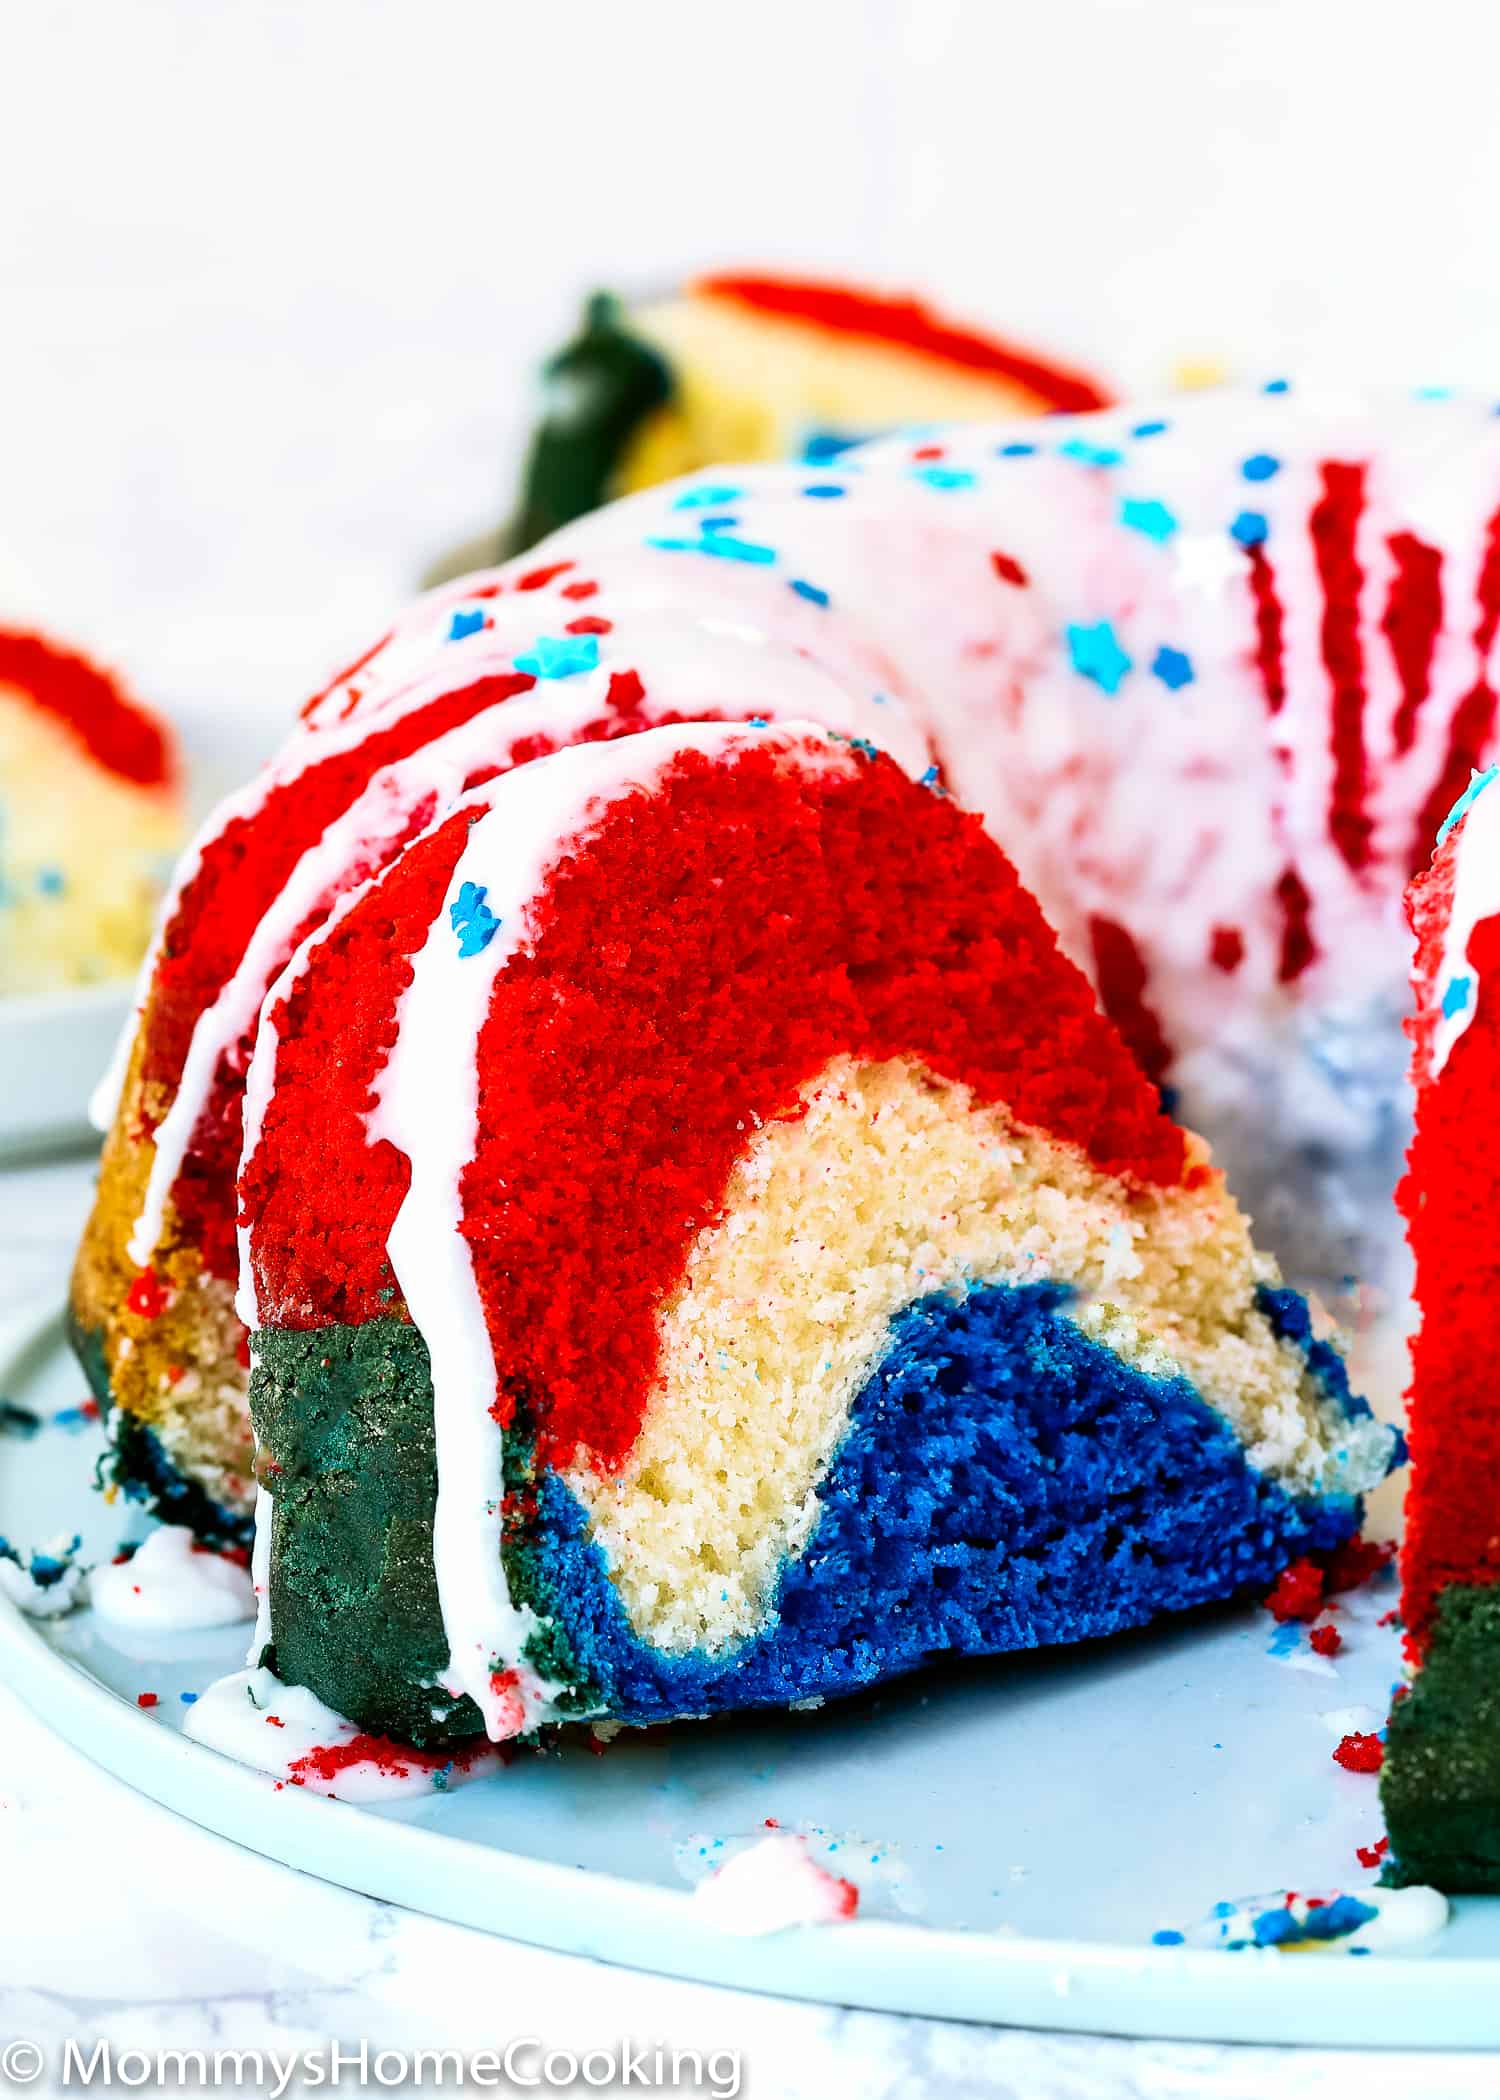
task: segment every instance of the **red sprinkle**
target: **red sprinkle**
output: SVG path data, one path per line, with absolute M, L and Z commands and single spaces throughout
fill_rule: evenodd
M 1377 1734 L 1355 1732 L 1344 1736 L 1332 1753 L 1333 1760 L 1349 1772 L 1372 1774 L 1378 1772 L 1383 1765 L 1384 1745 Z
M 1266 1608 L 1277 1621 L 1313 1621 L 1323 1608 L 1324 1572 L 1312 1559 L 1301 1558 L 1284 1568 L 1264 1602 Z
M 600 616 L 592 616 L 584 615 L 567 623 L 565 632 L 572 635 L 604 635 L 612 631 L 613 622 Z
M 1380 1864 L 1389 1850 L 1389 1835 L 1382 1835 L 1373 1845 L 1356 1847 L 1356 1856 L 1360 1864 L 1367 1868 L 1373 1868 Z
M 1028 582 L 1027 574 L 1021 564 L 1009 555 L 998 551 L 992 551 L 990 558 L 992 567 L 996 575 L 1003 581 L 1016 587 L 1025 587 Z
M 572 560 L 565 560 L 560 562 L 544 566 L 528 572 L 517 580 L 516 589 L 529 592 L 543 587 L 556 577 L 574 566 Z
M 639 675 L 635 670 L 612 672 L 607 690 L 607 705 L 621 712 L 629 713 L 639 708 L 644 699 L 644 687 Z
M 1243 936 L 1237 927 L 1219 925 L 1213 929 L 1210 944 L 1209 955 L 1212 965 L 1226 974 L 1232 974 L 1240 965 L 1244 958 L 1245 948 Z
M 1337 1627 L 1330 1625 L 1321 1625 L 1313 1628 L 1309 1635 L 1309 1644 L 1314 1653 L 1331 1658 L 1341 1650 L 1343 1643 L 1342 1635 Z
M 168 1293 L 164 1284 L 151 1268 L 146 1268 L 137 1273 L 126 1298 L 127 1310 L 140 1317 L 155 1320 L 164 1311 L 168 1302 Z
M 565 598 L 576 602 L 584 600 L 596 594 L 599 588 L 597 582 L 586 580 L 572 583 L 562 587 L 560 595 Z
M 139 1708 L 148 1709 L 156 1707 L 159 1702 L 158 1695 L 153 1692 L 143 1692 L 137 1695 L 136 1702 Z

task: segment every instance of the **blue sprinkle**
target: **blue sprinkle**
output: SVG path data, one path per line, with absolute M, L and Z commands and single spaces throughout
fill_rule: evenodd
M 873 760 L 879 755 L 879 748 L 868 738 L 855 737 L 849 739 L 850 747 L 865 756 Z
M 672 509 L 677 510 L 710 509 L 739 500 L 741 492 L 737 487 L 718 485 L 706 485 L 692 488 L 684 492 L 673 502 Z
M 1180 1931 L 1175 1929 L 1162 1929 L 1155 1931 L 1152 1935 L 1152 1944 L 1160 1946 L 1174 1946 L 1183 1944 L 1185 1935 Z
M 179 1696 L 181 1704 L 190 1705 L 196 1703 L 200 1695 L 195 1692 L 189 1691 L 183 1691 Z
M 1463 1011 L 1469 1004 L 1472 988 L 1472 976 L 1462 975 L 1454 978 L 1448 985 L 1443 995 L 1441 1006 L 1442 1017 L 1452 1018 Z
M 1265 541 L 1269 532 L 1269 524 L 1264 514 L 1253 511 L 1241 511 L 1230 526 L 1231 535 L 1243 546 L 1259 545 Z
M 1145 438 L 1164 433 L 1169 427 L 1168 421 L 1159 419 L 1142 422 L 1133 427 L 1131 434 L 1138 438 Z
M 833 483 L 815 483 L 803 486 L 802 493 L 805 497 L 817 499 L 831 499 L 840 498 L 848 494 L 845 486 Z
M 1014 458 L 1034 455 L 1038 449 L 1035 443 L 1012 441 L 998 447 L 996 456 Z M 1496 413 L 1500 413 L 1499 407 Z
M 1120 514 L 1122 524 L 1145 535 L 1158 543 L 1165 543 L 1178 528 L 1178 520 L 1171 510 L 1162 502 L 1152 499 L 1125 498 L 1121 503 Z
M 1100 686 L 1103 691 L 1112 696 L 1116 693 L 1124 677 L 1132 667 L 1132 661 L 1121 645 L 1113 627 L 1107 620 L 1090 625 L 1070 624 L 1065 629 L 1067 643 L 1074 669 Z
M 923 787 L 934 790 L 940 790 L 940 772 L 937 764 L 930 764 L 921 776 L 918 784 Z
M 1281 462 L 1269 454 L 1259 453 L 1246 458 L 1242 463 L 1241 471 L 1245 479 L 1252 482 L 1262 482 L 1271 479 L 1280 470 Z
M 748 719 L 748 726 L 759 728 L 768 728 L 770 719 L 763 716 L 755 716 Z
M 826 607 L 830 601 L 827 591 L 803 579 L 791 579 L 790 588 L 801 597 L 816 605 Z
M 599 641 L 596 635 L 539 637 L 531 652 L 514 658 L 515 669 L 543 680 L 558 680 L 594 670 L 599 663 Z
M 1452 398 L 1453 390 L 1450 386 L 1440 385 L 1423 385 L 1413 389 L 1414 398 L 1421 400 L 1444 400 Z
M 1303 1931 L 1290 1908 L 1282 1907 L 1258 1914 L 1252 1921 L 1252 1933 L 1256 1946 L 1274 1946 L 1303 1936 Z
M 1171 690 L 1177 690 L 1193 682 L 1195 675 L 1190 657 L 1185 652 L 1164 644 L 1158 650 L 1152 662 L 1151 669 L 1154 675 Z
M 776 554 L 773 548 L 741 540 L 723 532 L 710 532 L 697 539 L 679 539 L 667 537 L 649 536 L 646 541 L 647 545 L 661 551 L 692 553 L 719 558 L 737 560 L 756 565 L 767 565 L 775 562 Z
M 1349 1895 L 1340 1895 L 1332 1901 L 1309 1911 L 1301 1929 L 1303 1937 L 1318 1940 L 1328 1940 L 1345 1936 L 1377 1918 L 1378 1908 Z
M 933 464 L 919 464 L 910 469 L 912 476 L 939 490 L 954 490 L 972 487 L 975 483 L 976 477 L 972 471 Z
M 481 631 L 485 627 L 486 617 L 483 611 L 478 609 L 470 611 L 457 610 L 453 613 L 450 624 L 448 638 L 450 642 L 459 641 L 474 633 Z
M 1285 379 L 1274 379 L 1265 383 L 1263 390 L 1268 395 L 1287 394 L 1290 390 L 1290 382 Z
M 858 435 L 829 430 L 813 430 L 803 438 L 800 455 L 803 462 L 812 465 L 825 465 L 862 441 Z
M 1481 771 L 1476 771 L 1444 821 L 1437 834 L 1436 844 L 1441 845 L 1477 799 L 1500 773 L 1500 768 L 1492 766 Z
M 1082 438 L 1072 438 L 1061 443 L 1058 448 L 1060 454 L 1091 466 L 1104 468 L 1120 464 L 1125 456 L 1118 449 L 1096 445 Z
M 459 939 L 459 956 L 466 959 L 478 954 L 490 943 L 502 922 L 486 904 L 486 887 L 466 880 L 461 886 L 458 898 L 449 908 L 450 922 Z
M 36 878 L 37 888 L 41 894 L 52 896 L 60 895 L 66 887 L 65 877 L 62 870 L 52 866 L 40 868 Z
M 1236 1911 L 1237 1907 L 1233 1902 L 1226 1900 L 1220 1900 L 1213 1905 L 1209 1914 L 1212 1918 L 1219 1919 L 1232 1917 Z

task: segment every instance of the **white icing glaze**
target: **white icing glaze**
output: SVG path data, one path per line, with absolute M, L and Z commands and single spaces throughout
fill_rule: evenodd
M 801 1925 L 844 1922 L 852 1918 L 857 1897 L 852 1884 L 827 1872 L 812 1859 L 805 1838 L 791 1832 L 773 1832 L 733 1856 L 696 1885 L 692 1899 L 696 1915 L 715 1930 L 739 1936 L 759 1936 Z
M 262 1483 L 257 1485 L 254 1513 L 254 1530 L 250 1570 L 255 1612 L 255 1622 L 247 1657 L 247 1665 L 255 1668 L 272 1639 L 271 1594 L 271 1569 L 274 1511 L 274 1498 Z
M 475 823 L 447 888 L 450 900 L 469 882 L 481 887 L 499 928 L 481 952 L 463 957 L 445 905 L 414 962 L 412 982 L 398 1006 L 396 1046 L 379 1082 L 370 1135 L 394 1143 L 411 1161 L 411 1180 L 387 1244 L 393 1272 L 431 1354 L 438 1482 L 433 1534 L 434 1568 L 451 1659 L 445 1687 L 473 1698 L 494 1741 L 522 1733 L 550 1717 L 555 1691 L 522 1658 L 539 1624 L 530 1608 L 511 1599 L 501 1552 L 504 1434 L 489 1410 L 495 1396 L 493 1354 L 467 1242 L 461 1235 L 461 1181 L 476 1141 L 478 1076 L 475 1051 L 499 971 L 528 935 L 528 907 L 558 860 L 608 803 L 650 786 L 686 751 L 721 757 L 770 733 L 740 726 L 692 725 L 653 730 L 611 744 L 575 746 L 502 778 L 484 791 L 489 811 Z M 797 732 L 797 763 L 847 764 L 823 730 L 809 724 Z
M 198 1544 L 188 1527 L 163 1525 L 149 1535 L 127 1562 L 96 1567 L 89 1577 L 89 1600 L 98 1617 L 139 1630 L 172 1631 L 232 1625 L 254 1617 L 255 1600 L 250 1573 L 233 1561 Z
M 381 1758 L 364 1758 L 325 1776 L 297 1765 L 317 1750 L 337 1749 L 354 1741 L 362 1732 L 304 1687 L 284 1685 L 269 1669 L 247 1668 L 213 1682 L 187 1711 L 183 1732 L 195 1741 L 287 1783 L 353 1803 L 387 1801 L 445 1791 L 495 1769 L 495 1758 L 487 1746 L 446 1757 L 414 1752 L 393 1744 Z
M 1467 1030 L 1478 1004 L 1478 974 L 1468 959 L 1469 940 L 1479 924 L 1500 910 L 1500 795 L 1494 792 L 1494 772 L 1476 777 L 1469 790 L 1472 798 L 1461 820 L 1455 842 L 1453 898 L 1433 993 L 1439 1008 L 1431 1049 L 1430 1075 L 1435 1079 L 1441 1074 L 1458 1038 Z

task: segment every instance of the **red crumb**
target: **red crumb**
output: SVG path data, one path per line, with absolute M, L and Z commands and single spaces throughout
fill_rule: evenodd
M 1355 1732 L 1344 1736 L 1332 1753 L 1334 1761 L 1348 1771 L 1372 1775 L 1380 1770 L 1383 1762 L 1384 1746 L 1377 1734 Z
M 265 1717 L 267 1725 L 279 1728 L 284 1728 L 285 1723 L 282 1717 L 273 1714 L 269 1714 Z
M 859 1902 L 859 1890 L 853 1882 L 843 1877 L 827 1876 L 835 1893 L 833 1917 L 842 1920 L 852 1919 L 857 1913 Z
M 136 1702 L 139 1708 L 148 1709 L 156 1707 L 159 1702 L 158 1695 L 153 1692 L 143 1692 L 137 1695 Z
M 1382 1835 L 1373 1845 L 1356 1847 L 1356 1855 L 1359 1863 L 1366 1868 L 1374 1868 L 1384 1860 L 1389 1848 L 1389 1835 Z
M 165 1309 L 168 1301 L 168 1293 L 162 1281 L 150 1267 L 140 1270 L 132 1283 L 126 1297 L 127 1310 L 139 1317 L 151 1320 L 158 1318 Z
M 1399 1608 L 1393 1607 L 1378 1618 L 1377 1625 L 1383 1627 L 1396 1625 L 1399 1620 Z
M 1361 1586 L 1389 1564 L 1396 1549 L 1391 1542 L 1374 1541 L 1356 1537 L 1345 1542 L 1326 1558 L 1324 1565 L 1324 1585 L 1326 1594 L 1335 1595 Z
M 1264 1602 L 1266 1608 L 1277 1621 L 1313 1621 L 1323 1608 L 1324 1571 L 1310 1558 L 1301 1558 L 1284 1568 Z
M 1343 1644 L 1342 1635 L 1337 1627 L 1325 1624 L 1314 1627 L 1309 1634 L 1309 1644 L 1314 1653 L 1327 1657 L 1332 1657 L 1340 1651 Z

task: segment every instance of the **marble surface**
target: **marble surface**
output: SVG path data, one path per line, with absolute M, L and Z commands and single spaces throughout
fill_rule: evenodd
M 742 2092 L 761 2100 L 913 2100 L 926 2094 L 1004 2100 L 1258 2100 L 1271 2094 L 1391 2100 L 1419 2091 L 1430 2100 L 1490 2100 L 1500 2084 L 1500 2056 L 1435 2058 L 1148 2043 L 971 2027 L 806 2006 L 646 1976 L 479 1935 L 315 1882 L 194 1828 L 134 1794 L 57 1741 L 12 1695 L 0 1688 L 0 2095 L 78 2090 L 63 2084 L 65 2043 L 129 2050 L 262 2050 L 268 2057 L 266 2092 L 276 2087 L 268 2056 L 330 2049 L 495 2051 L 524 2036 L 577 2053 L 621 2042 L 738 2054 Z M 92 1163 L 77 1159 L 0 1173 L 0 1322 L 57 1296 L 90 1191 Z M 47 2065 L 33 2082 L 6 2081 L 7 2044 L 36 2043 Z

